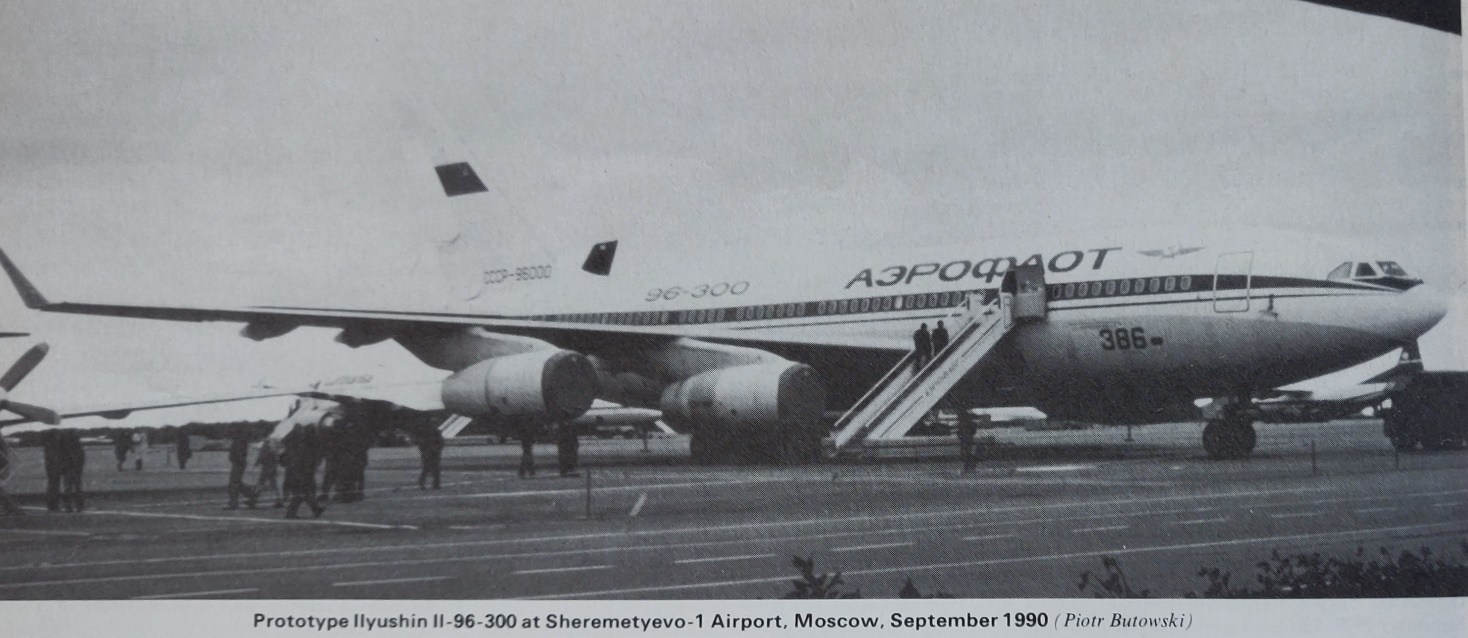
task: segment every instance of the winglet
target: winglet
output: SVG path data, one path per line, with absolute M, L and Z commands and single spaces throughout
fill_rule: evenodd
M 4 252 L 0 249 L 0 268 L 3 268 L 26 306 L 32 309 L 41 309 L 51 304 L 41 293 L 20 271 Z

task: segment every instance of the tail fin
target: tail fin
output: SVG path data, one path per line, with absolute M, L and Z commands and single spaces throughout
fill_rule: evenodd
M 1417 341 L 1414 340 L 1403 346 L 1397 365 L 1391 369 L 1364 381 L 1363 383 L 1388 383 L 1398 381 L 1424 371 L 1420 352 Z
M 486 293 L 486 273 L 547 264 L 554 256 L 545 234 L 552 229 L 544 228 L 525 218 L 497 184 L 497 176 L 493 165 L 477 160 L 465 140 L 446 124 L 436 110 L 399 103 L 399 114 L 404 131 L 418 152 L 409 154 L 416 165 L 408 169 L 419 174 L 431 165 L 443 198 L 429 208 L 438 216 L 425 224 L 433 238 L 433 244 L 420 259 L 420 264 L 430 265 L 445 286 L 445 294 L 453 301 L 472 301 Z

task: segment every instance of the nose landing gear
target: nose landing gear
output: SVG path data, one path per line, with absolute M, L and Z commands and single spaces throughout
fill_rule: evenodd
M 1223 406 L 1218 417 L 1207 421 L 1202 434 L 1202 442 L 1207 455 L 1213 460 L 1241 459 L 1249 457 L 1256 445 L 1257 437 L 1253 424 L 1254 419 L 1248 408 L 1251 404 L 1246 394 L 1244 400 L 1234 399 Z

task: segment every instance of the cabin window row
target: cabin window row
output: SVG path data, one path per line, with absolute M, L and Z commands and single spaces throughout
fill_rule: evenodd
M 1181 292 L 1191 291 L 1193 282 L 1191 275 L 1144 278 L 1136 278 L 1060 284 L 1050 284 L 1049 295 L 1051 300 L 1072 299 Z
M 660 325 L 677 324 L 684 325 L 738 321 L 753 321 L 770 319 L 938 308 L 951 308 L 961 305 L 966 296 L 981 291 L 953 291 L 948 292 L 808 302 L 680 311 L 651 311 L 620 313 L 586 313 L 566 315 L 539 315 L 532 319 L 613 325 Z

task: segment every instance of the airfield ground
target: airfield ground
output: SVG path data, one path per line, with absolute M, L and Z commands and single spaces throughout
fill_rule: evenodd
M 1251 584 L 1256 563 L 1275 550 L 1345 556 L 1359 548 L 1432 549 L 1460 559 L 1468 528 L 1468 452 L 1395 455 L 1374 419 L 1331 423 L 1259 426 L 1260 445 L 1250 460 L 1218 462 L 1203 458 L 1196 423 L 1137 428 L 1129 444 L 1121 427 L 1052 432 L 990 429 L 996 444 L 976 474 L 961 475 L 950 442 L 885 454 L 905 457 L 790 468 L 694 466 L 686 462 L 687 441 L 676 436 L 643 441 L 585 439 L 581 455 L 591 474 L 590 518 L 586 517 L 586 479 L 555 476 L 553 446 L 539 446 L 540 479 L 517 480 L 518 445 L 453 444 L 445 452 L 443 490 L 423 492 L 416 488 L 418 461 L 414 448 L 373 449 L 365 502 L 331 505 L 320 520 L 287 521 L 267 503 L 258 510 L 223 511 L 227 468 L 224 452 L 199 451 L 186 472 L 154 462 L 140 471 L 116 472 L 108 446 L 89 447 L 86 480 L 90 510 L 80 515 L 45 512 L 39 449 L 18 449 L 20 469 L 6 487 L 28 507 L 27 516 L 0 518 L 0 599 L 259 598 L 773 598 L 790 590 L 792 555 L 813 555 L 819 570 L 837 570 L 866 597 L 893 597 L 907 575 L 924 591 L 968 597 L 1075 597 L 1079 572 L 1100 570 L 1102 556 L 1118 557 L 1133 585 L 1165 598 L 1201 589 L 1200 565 L 1232 570 L 1235 584 Z

